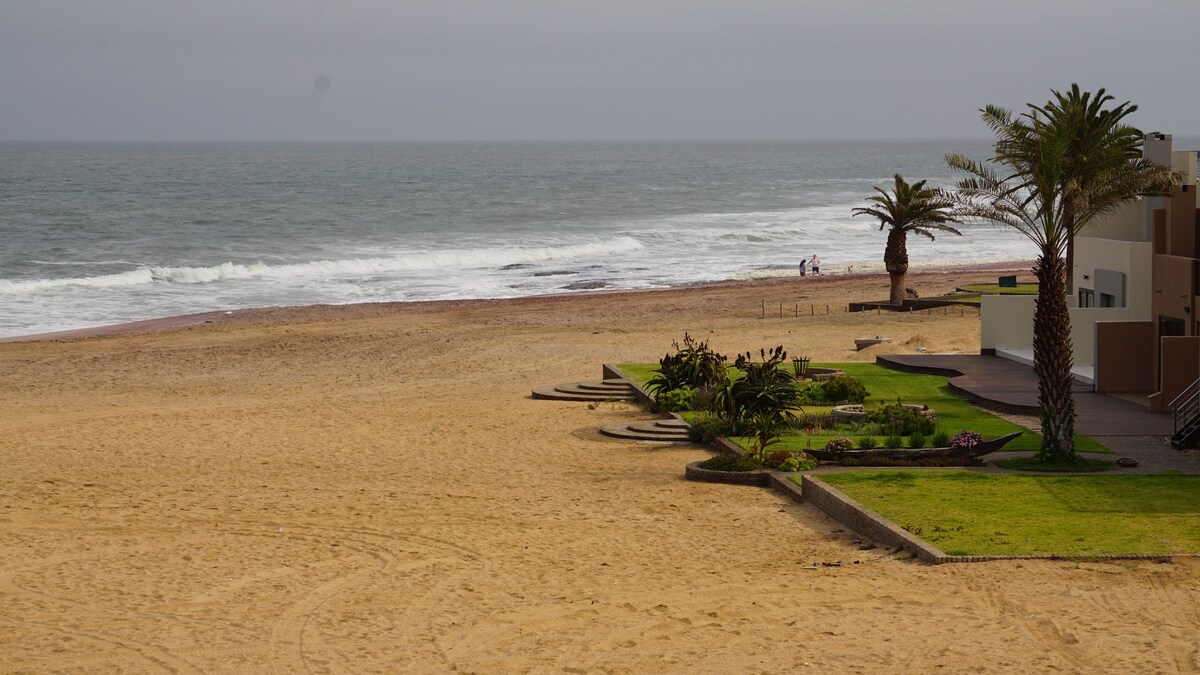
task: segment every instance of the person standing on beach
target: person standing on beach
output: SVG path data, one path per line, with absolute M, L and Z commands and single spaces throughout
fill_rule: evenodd
M 815 275 L 819 275 L 819 270 L 821 262 L 816 254 L 814 254 L 811 259 L 810 265 L 812 273 Z
M 802 278 L 806 276 L 806 268 L 808 263 L 808 259 L 802 259 L 799 265 L 799 274 Z

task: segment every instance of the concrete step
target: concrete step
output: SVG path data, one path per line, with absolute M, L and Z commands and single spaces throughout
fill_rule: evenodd
M 687 435 L 687 428 L 671 428 L 658 426 L 654 420 L 628 423 L 628 427 L 631 431 L 658 436 L 672 436 Z
M 577 388 L 573 385 L 550 385 L 537 388 L 532 391 L 532 398 L 543 400 L 598 402 L 617 400 L 623 400 L 631 398 L 631 394 L 583 390 Z
M 607 391 L 632 392 L 633 388 L 631 384 L 624 380 L 606 380 L 602 381 L 579 382 L 576 386 L 581 389 L 601 391 Z
M 564 384 L 554 385 L 554 389 L 560 393 L 598 397 L 597 400 L 621 399 L 629 398 L 633 396 L 632 390 L 625 390 L 609 389 L 603 390 L 582 388 L 577 383 L 568 383 Z
M 647 433 L 644 429 L 634 428 L 638 423 L 619 423 L 601 427 L 600 433 L 607 436 L 628 440 L 663 442 L 691 442 L 686 432 L 672 432 L 664 433 L 662 429 L 653 433 Z M 651 423 L 648 428 L 654 428 Z
M 655 420 L 655 425 L 663 428 L 674 429 L 679 429 L 686 430 L 690 428 L 687 422 L 683 420 L 674 418 L 663 419 Z

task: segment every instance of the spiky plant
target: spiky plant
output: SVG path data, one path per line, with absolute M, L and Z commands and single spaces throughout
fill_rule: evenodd
M 983 120 L 996 136 L 994 155 L 986 164 L 958 155 L 947 155 L 948 166 L 967 174 L 949 195 L 956 204 L 954 212 L 957 217 L 980 219 L 1018 230 L 1039 248 L 1035 271 L 1039 284 L 1034 320 L 1034 368 L 1036 376 L 1043 438 L 1036 461 L 1068 464 L 1077 460 L 1073 442 L 1075 410 L 1071 389 L 1072 345 L 1066 286 L 1067 268 L 1063 257 L 1070 237 L 1090 221 L 1139 196 L 1168 194 L 1177 177 L 1169 169 L 1139 157 L 1113 161 L 1109 158 L 1080 170 L 1071 147 L 1080 134 L 1080 119 L 1073 109 L 1052 103 L 1040 107 L 1027 103 L 1027 111 L 1016 117 L 1007 109 L 990 105 L 981 110 Z M 1112 126 L 1112 133 L 1125 133 Z
M 890 278 L 890 303 L 901 306 L 905 298 L 905 279 L 908 269 L 907 236 L 910 232 L 927 236 L 931 241 L 935 239 L 934 231 L 948 232 L 961 236 L 961 232 L 946 223 L 957 222 L 949 212 L 952 202 L 936 189 L 925 187 L 926 181 L 922 180 L 910 185 L 898 173 L 894 177 L 894 187 L 891 193 L 879 187 L 874 188 L 879 194 L 865 198 L 870 202 L 875 202 L 875 206 L 854 208 L 852 216 L 867 215 L 880 220 L 880 232 L 886 227 L 890 227 L 884 256 L 885 266 Z

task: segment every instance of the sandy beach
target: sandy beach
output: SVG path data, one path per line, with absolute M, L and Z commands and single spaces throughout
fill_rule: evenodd
M 608 441 L 595 431 L 604 424 L 650 416 L 631 405 L 538 401 L 528 395 L 535 386 L 599 378 L 601 362 L 655 361 L 687 330 L 728 354 L 782 343 L 790 353 L 824 361 L 872 360 L 879 350 L 978 351 L 978 312 L 925 315 L 822 313 L 887 295 L 885 275 L 859 275 L 628 293 L 602 293 L 506 300 L 264 309 L 109 331 L 84 339 L 4 342 L 0 353 L 0 672 L 879 672 L 1188 672 L 1200 669 L 1200 561 L 1016 562 L 929 566 L 883 550 L 860 550 L 854 535 L 816 510 L 762 489 L 685 482 L 683 465 L 708 454 L 697 446 Z M 995 281 L 995 270 L 910 274 L 908 285 L 927 297 L 969 282 Z M 894 343 L 855 353 L 855 337 L 889 335 Z M 843 565 L 804 570 L 814 562 Z

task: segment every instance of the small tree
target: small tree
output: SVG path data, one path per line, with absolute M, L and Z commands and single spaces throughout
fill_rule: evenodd
M 884 260 L 890 279 L 890 303 L 901 306 L 905 298 L 905 279 L 908 269 L 907 234 L 911 232 L 927 236 L 931 241 L 935 239 L 934 231 L 949 232 L 958 235 L 962 233 L 946 223 L 960 222 L 952 217 L 948 209 L 954 204 L 934 188 L 926 188 L 924 179 L 910 185 L 898 173 L 894 177 L 894 188 L 891 194 L 879 187 L 874 188 L 880 194 L 865 198 L 870 202 L 876 202 L 876 206 L 854 208 L 852 216 L 867 215 L 880 220 L 880 230 L 890 226 Z

